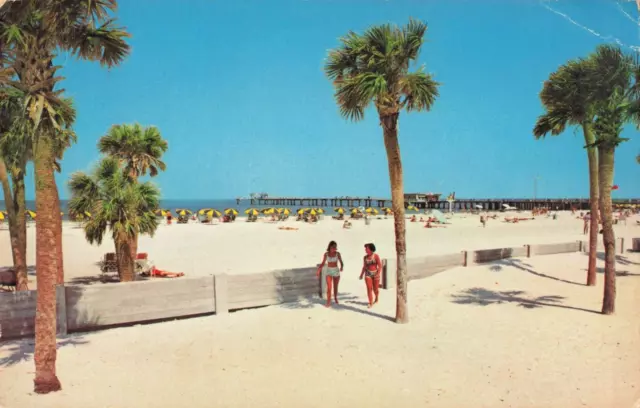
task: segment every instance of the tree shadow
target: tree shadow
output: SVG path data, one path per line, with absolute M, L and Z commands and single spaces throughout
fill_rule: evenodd
M 34 339 L 17 339 L 17 340 L 4 341 L 3 348 L 7 348 L 8 355 L 0 358 L 0 368 L 6 368 L 22 362 L 27 362 L 33 358 L 35 343 Z M 57 340 L 57 348 L 87 344 L 89 340 L 85 340 L 83 336 L 75 335 L 70 335 Z
M 620 271 L 616 270 L 616 275 L 617 277 L 636 276 L 640 276 L 640 274 L 635 273 L 631 273 L 625 270 L 624 271 Z M 597 267 L 596 270 L 597 273 L 604 273 L 604 267 Z M 583 271 L 587 271 L 586 267 Z
M 526 298 L 526 291 L 495 291 L 484 288 L 475 287 L 465 290 L 458 294 L 452 295 L 452 303 L 463 304 L 468 304 L 482 306 L 507 303 L 517 303 L 518 305 L 527 309 L 533 309 L 546 306 L 580 311 L 598 314 L 601 314 L 597 311 L 561 304 L 566 297 L 555 295 L 540 296 L 532 298 Z
M 35 276 L 36 274 L 36 266 L 34 265 L 28 265 L 27 268 L 27 274 L 31 276 Z M 14 266 L 12 265 L 10 266 L 0 266 L 0 272 L 9 271 L 9 270 L 13 271 L 14 270 Z
M 104 284 L 121 283 L 118 274 L 101 274 L 97 275 L 93 274 L 95 275 L 91 275 L 76 277 L 73 278 L 67 283 L 71 285 L 90 285 L 99 283 Z M 138 274 L 136 277 L 136 281 L 145 281 L 150 279 L 150 277 Z
M 545 274 L 535 271 L 531 265 L 518 259 L 513 258 L 509 258 L 494 262 L 489 269 L 494 272 L 502 271 L 504 267 L 510 266 L 533 275 L 544 278 L 561 282 L 579 286 L 585 286 L 587 285 L 577 282 L 568 280 Z
M 635 265 L 640 265 L 640 262 L 635 262 L 631 260 L 626 256 L 622 255 L 617 255 L 615 256 L 616 260 L 616 263 L 626 266 Z M 604 261 L 605 259 L 605 253 L 603 252 L 597 252 L 597 259 Z M 584 253 L 584 255 L 588 256 L 588 253 Z

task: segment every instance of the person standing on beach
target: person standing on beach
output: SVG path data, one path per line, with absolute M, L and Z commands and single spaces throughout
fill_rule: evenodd
M 340 273 L 343 269 L 344 265 L 340 254 L 337 250 L 337 243 L 334 241 L 330 241 L 321 263 L 317 271 L 317 275 L 319 278 L 326 263 L 327 268 L 326 271 L 326 282 L 327 290 L 326 297 L 327 299 L 325 307 L 331 307 L 331 300 L 332 290 L 335 303 L 339 304 L 337 297 L 338 293 L 338 287 L 340 279 Z M 338 268 L 338 262 L 340 265 Z
M 360 276 L 361 281 L 364 276 L 367 290 L 368 302 L 368 308 L 371 308 L 374 304 L 378 303 L 380 281 L 382 269 L 382 264 L 380 258 L 376 253 L 376 247 L 372 242 L 364 245 L 366 254 L 363 260 L 363 267 Z
M 591 216 L 590 212 L 587 212 L 585 216 L 583 218 L 583 234 L 586 235 L 588 234 L 589 230 L 590 220 Z

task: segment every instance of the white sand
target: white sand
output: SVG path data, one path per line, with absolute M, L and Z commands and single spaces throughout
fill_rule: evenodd
M 602 273 L 595 288 L 581 285 L 585 279 L 586 256 L 579 253 L 538 257 L 478 267 L 458 268 L 409 284 L 411 324 L 399 326 L 389 321 L 395 310 L 394 292 L 382 290 L 380 303 L 370 312 L 366 310 L 364 284 L 357 280 L 364 242 L 375 241 L 382 257 L 393 257 L 392 220 L 376 220 L 368 228 L 359 220 L 352 230 L 342 230 L 339 222 L 325 220 L 317 225 L 287 222 L 300 231 L 279 231 L 275 225 L 266 223 L 206 226 L 196 225 L 162 227 L 153 240 L 145 238 L 140 243 L 161 268 L 202 275 L 219 272 L 246 273 L 316 264 L 330 238 L 337 240 L 347 265 L 341 287 L 343 306 L 329 310 L 317 304 L 284 305 L 217 316 L 73 335 L 59 341 L 58 368 L 64 391 L 46 396 L 31 395 L 33 370 L 30 340 L 0 343 L 0 405 L 7 407 L 252 407 L 421 407 L 630 407 L 640 396 L 640 254 L 625 253 L 617 269 L 628 274 L 618 279 L 617 313 L 613 316 L 599 316 L 602 294 Z M 558 221 L 542 218 L 515 225 L 492 221 L 485 230 L 479 226 L 478 217 L 456 217 L 448 229 L 424 229 L 421 225 L 408 224 L 408 257 L 465 250 L 582 239 L 581 222 L 564 213 Z M 65 227 L 65 259 L 67 280 L 98 273 L 94 262 L 113 245 L 108 241 L 102 249 L 85 244 L 80 230 Z M 615 229 L 619 237 L 640 237 L 635 218 Z M 9 259 L 7 231 L 0 231 L 0 259 Z

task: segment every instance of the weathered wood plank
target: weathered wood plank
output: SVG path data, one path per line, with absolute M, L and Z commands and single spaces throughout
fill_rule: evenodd
M 229 275 L 229 286 L 236 285 L 240 286 L 245 285 L 253 285 L 259 283 L 267 283 L 296 282 L 309 279 L 316 279 L 316 274 L 317 268 L 309 267 L 311 268 L 304 268 L 273 271 L 253 274 Z
M 303 285 L 295 285 L 283 287 L 261 287 L 257 288 L 253 287 L 248 287 L 243 290 L 229 291 L 229 304 L 232 305 L 239 302 L 252 299 L 272 298 L 282 296 L 306 296 L 315 295 L 317 292 L 317 287 L 315 281 L 314 283 Z
M 274 296 L 267 297 L 261 298 L 251 299 L 240 301 L 234 303 L 230 303 L 230 310 L 237 310 L 246 308 L 268 306 L 281 304 L 286 303 L 293 303 L 314 297 L 315 293 L 308 295 L 296 295 Z
M 499 260 L 504 259 L 515 257 L 523 257 L 527 256 L 527 246 L 520 247 L 499 248 L 473 251 L 473 262 L 477 264 L 482 263 L 491 262 Z
M 615 239 L 615 249 L 616 253 L 624 254 L 624 238 L 620 237 Z M 581 241 L 581 247 L 580 251 L 584 253 L 589 253 L 589 241 Z M 599 252 L 603 252 L 605 250 L 603 241 L 599 239 L 596 250 Z
M 57 334 L 62 335 L 67 335 L 67 324 L 66 301 L 66 297 L 65 295 L 66 291 L 64 285 L 56 285 L 56 304 L 57 302 L 56 316 L 57 320 L 56 325 L 56 330 Z
M 580 243 L 577 241 L 573 242 L 569 242 L 550 244 L 545 244 L 531 245 L 531 256 L 542 255 L 546 255 L 566 253 L 577 252 L 580 250 Z
M 33 335 L 35 331 L 35 321 L 37 293 L 34 289 L 30 291 L 25 291 L 6 293 L 0 293 L 0 340 Z
M 143 321 L 210 313 L 215 312 L 214 293 L 214 281 L 211 277 L 164 280 L 155 280 L 123 284 L 82 286 L 72 286 L 66 288 L 68 330 L 80 330 L 84 328 L 96 328 L 102 326 L 134 323 Z
M 460 252 L 460 253 L 440 255 L 435 255 L 422 258 L 410 258 L 407 262 L 407 266 L 409 278 L 411 280 L 426 278 L 442 271 L 464 265 L 464 253 Z
M 228 303 L 228 275 L 224 274 L 219 274 L 214 276 L 214 291 L 215 313 L 218 315 L 224 315 L 228 314 L 229 310 Z

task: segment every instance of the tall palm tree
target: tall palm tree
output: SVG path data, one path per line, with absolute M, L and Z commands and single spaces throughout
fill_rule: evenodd
M 30 153 L 29 142 L 23 138 L 29 132 L 25 127 L 29 125 L 22 110 L 23 99 L 21 92 L 9 87 L 1 87 L 0 92 L 0 182 L 2 186 L 5 205 L 7 211 L 13 262 L 17 280 L 16 289 L 20 291 L 28 290 L 28 283 L 26 253 L 27 246 L 26 233 L 26 208 L 24 179 L 26 172 L 26 166 Z
M 128 171 L 116 158 L 108 156 L 100 161 L 94 172 L 90 175 L 80 172 L 73 174 L 69 182 L 71 197 L 69 204 L 70 211 L 79 214 L 90 212 L 93 216 L 83 223 L 86 239 L 91 243 L 101 244 L 104 236 L 109 230 L 114 241 L 119 274 L 122 281 L 132 281 L 135 275 L 134 260 L 131 248 L 133 240 L 140 234 L 148 234 L 153 235 L 159 223 L 153 211 L 159 207 L 159 190 L 149 182 L 143 183 L 134 182 Z
M 161 160 L 162 156 L 168 149 L 168 143 L 162 137 L 158 128 L 154 126 L 144 127 L 137 123 L 132 125 L 126 124 L 112 126 L 106 135 L 101 138 L 98 143 L 98 148 L 101 153 L 112 156 L 117 159 L 125 166 L 125 170 L 136 182 L 140 176 L 145 176 L 148 172 L 151 177 L 157 176 L 159 172 L 166 170 L 166 164 Z M 137 254 L 138 240 L 137 234 L 133 240 L 131 247 L 134 258 Z
M 600 45 L 588 59 L 592 68 L 590 78 L 592 97 L 597 104 L 596 117 L 594 128 L 596 135 L 596 140 L 593 146 L 597 147 L 599 156 L 599 173 L 600 203 L 602 218 L 605 253 L 605 284 L 602 310 L 602 314 L 611 314 L 615 312 L 616 285 L 615 281 L 616 275 L 615 234 L 613 228 L 613 216 L 611 194 L 613 183 L 615 151 L 617 146 L 628 139 L 620 137 L 625 124 L 633 123 L 640 128 L 640 64 L 630 56 L 624 54 L 619 47 L 608 45 Z
M 56 119 L 62 105 L 56 85 L 59 80 L 53 62 L 58 52 L 68 52 L 80 59 L 95 61 L 109 67 L 116 65 L 126 57 L 130 48 L 126 43 L 127 33 L 115 25 L 116 19 L 112 18 L 117 6 L 116 0 L 87 1 L 83 0 L 23 0 L 5 4 L 0 11 L 2 18 L 0 50 L 12 60 L 10 73 L 3 72 L 0 79 L 25 92 L 25 111 L 32 123 L 33 141 L 33 153 L 38 219 L 36 226 L 36 259 L 38 294 L 35 327 L 36 332 L 34 389 L 37 394 L 60 390 L 61 386 L 55 372 L 56 350 L 56 309 L 55 286 L 62 278 L 62 245 L 59 195 L 54 176 L 58 153 L 55 139 L 60 126 Z
M 427 28 L 425 23 L 411 19 L 407 25 L 399 27 L 386 24 L 369 28 L 362 34 L 351 32 L 341 39 L 341 46 L 329 52 L 325 68 L 326 75 L 332 80 L 335 90 L 335 98 L 343 117 L 356 121 L 363 120 L 366 108 L 372 103 L 376 108 L 382 129 L 388 162 L 394 219 L 395 241 L 397 257 L 397 288 L 396 323 L 408 323 L 407 300 L 407 281 L 404 206 L 403 174 L 398 136 L 398 120 L 401 111 L 429 111 L 439 95 L 438 90 L 439 84 L 421 67 L 415 71 L 409 72 L 410 65 L 417 60 Z
M 593 131 L 595 116 L 595 105 L 591 98 L 587 81 L 589 69 L 587 61 L 580 59 L 569 61 L 554 72 L 549 77 L 544 83 L 540 96 L 541 101 L 546 112 L 539 117 L 532 131 L 536 139 L 544 138 L 547 134 L 556 135 L 562 134 L 568 126 L 578 126 L 582 128 L 588 159 L 590 206 L 591 217 L 590 221 L 589 252 L 587 274 L 587 285 L 592 286 L 596 284 L 596 264 L 598 232 L 599 185 L 598 180 L 598 161 L 597 148 L 593 146 L 595 135 Z

